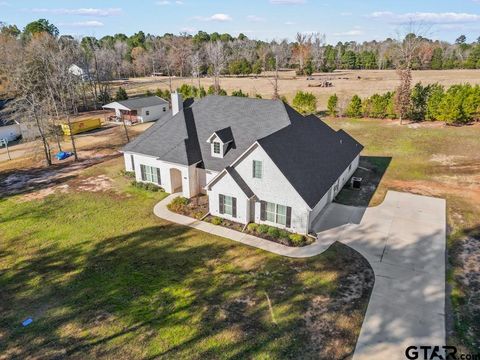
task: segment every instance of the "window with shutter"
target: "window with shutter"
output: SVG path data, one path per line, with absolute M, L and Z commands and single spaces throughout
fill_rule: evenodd
M 219 195 L 219 210 L 220 214 L 224 214 L 224 195 L 220 194 Z
M 140 166 L 141 170 L 141 177 L 142 181 L 144 181 L 154 183 L 160 185 L 161 183 L 160 169 L 158 168 L 153 167 L 141 164 Z
M 291 227 L 291 207 L 286 206 L 262 201 L 261 204 L 261 220 L 270 222 L 274 223 L 288 227 Z
M 219 196 L 219 210 L 220 214 L 226 214 L 236 218 L 237 215 L 237 205 L 236 198 L 230 196 L 226 196 L 221 194 Z

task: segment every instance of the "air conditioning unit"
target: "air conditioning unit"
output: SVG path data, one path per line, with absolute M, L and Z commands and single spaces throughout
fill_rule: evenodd
M 361 188 L 361 184 L 363 179 L 360 177 L 352 177 L 351 180 L 351 187 L 354 189 L 359 189 Z

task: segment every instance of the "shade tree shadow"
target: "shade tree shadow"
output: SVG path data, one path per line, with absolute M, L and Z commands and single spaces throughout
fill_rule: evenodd
M 324 256 L 303 260 L 283 258 L 243 246 L 180 226 L 169 224 L 150 227 L 108 238 L 89 247 L 93 238 L 69 247 L 52 244 L 43 247 L 31 258 L 15 262 L 0 274 L 0 300 L 2 316 L 0 323 L 4 340 L 0 346 L 0 352 L 20 359 L 34 355 L 46 358 L 83 357 L 92 355 L 147 358 L 216 358 L 221 357 L 246 358 L 265 353 L 278 358 L 319 358 L 317 348 L 311 348 L 311 335 L 302 316 L 311 306 L 312 298 L 316 296 L 336 296 L 331 284 L 319 285 L 315 274 L 336 272 L 342 267 L 339 282 L 366 264 L 352 262 L 352 253 L 339 244 Z M 335 332 L 325 337 L 325 341 L 335 341 L 334 334 L 345 333 L 346 343 L 352 349 L 357 329 L 342 329 L 333 319 L 331 327 Z M 361 298 L 344 305 L 344 311 L 363 312 L 369 293 L 368 287 Z M 34 318 L 34 323 L 25 329 L 19 323 L 30 316 Z M 309 273 L 311 285 L 302 277 Z M 40 281 L 41 287 L 30 286 Z M 137 342 L 150 345 L 137 347 Z M 9 241 L 23 241 L 20 237 Z M 273 305 L 273 316 L 269 302 Z

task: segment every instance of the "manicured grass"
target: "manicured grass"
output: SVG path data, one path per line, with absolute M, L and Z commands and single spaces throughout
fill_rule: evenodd
M 447 202 L 449 272 L 447 280 L 451 288 L 451 297 L 452 310 L 447 306 L 447 313 L 454 315 L 454 332 L 448 340 L 466 351 L 477 353 L 480 349 L 479 337 L 480 331 L 480 287 L 475 279 L 480 277 L 480 265 L 469 268 L 465 267 L 465 261 L 478 264 L 474 257 L 480 258 L 480 245 L 471 245 L 480 242 L 480 126 L 442 127 L 432 123 L 426 123 L 419 125 L 401 125 L 389 120 L 353 119 L 327 119 L 327 123 L 336 129 L 343 128 L 364 145 L 364 164 L 376 158 L 385 159 L 391 158 L 377 190 L 371 199 L 367 198 L 372 206 L 380 203 L 388 189 L 411 192 L 445 198 Z M 342 192 L 339 202 L 359 202 L 355 197 L 357 192 L 351 190 Z M 384 166 L 378 166 L 382 171 Z M 364 171 L 360 176 L 366 176 Z
M 360 329 L 372 284 L 370 279 L 356 300 L 348 302 L 341 300 L 349 295 L 357 274 L 371 274 L 371 270 L 360 256 L 344 246 L 336 245 L 323 255 L 306 260 L 297 260 L 280 257 L 224 239 L 162 221 L 152 214 L 153 205 L 166 195 L 128 187 L 128 181 L 117 176 L 122 162 L 115 160 L 107 164 L 85 170 L 85 176 L 108 174 L 115 179 L 115 191 L 92 193 L 79 191 L 53 195 L 34 201 L 20 201 L 21 196 L 0 200 L 0 354 L 10 357 L 26 358 L 30 356 L 41 358 L 114 358 L 118 359 L 159 358 L 189 359 L 226 358 L 341 358 L 352 352 Z M 29 317 L 33 317 L 33 324 L 23 328 L 20 322 Z

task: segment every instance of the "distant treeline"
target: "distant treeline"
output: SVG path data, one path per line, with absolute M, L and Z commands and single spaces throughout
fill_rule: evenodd
M 41 19 L 28 24 L 22 31 L 15 25 L 0 24 L 1 34 L 15 37 L 25 42 L 37 33 L 46 32 L 58 38 L 79 41 L 79 45 L 86 55 L 85 59 L 79 59 L 79 66 L 85 68 L 89 66 L 89 59 L 94 51 L 100 65 L 111 66 L 111 74 L 104 74 L 115 78 L 122 78 L 132 76 L 145 76 L 154 73 L 162 73 L 166 75 L 189 76 L 211 75 L 217 72 L 224 75 L 239 75 L 258 74 L 264 71 L 271 71 L 278 67 L 296 69 L 298 74 L 308 75 L 318 71 L 328 72 L 338 69 L 393 69 L 398 67 L 403 47 L 414 48 L 411 69 L 453 69 L 464 68 L 473 69 L 480 68 L 480 38 L 470 43 L 464 35 L 459 36 L 455 43 L 433 40 L 413 34 L 406 35 L 404 39 L 398 40 L 389 38 L 383 41 L 371 41 L 360 43 L 353 41 L 327 45 L 324 35 L 316 33 L 311 35 L 298 33 L 294 41 L 276 41 L 268 42 L 250 39 L 242 33 L 235 37 L 227 33 L 223 34 L 200 31 L 194 35 L 184 33 L 177 35 L 169 33 L 159 36 L 145 33 L 140 31 L 130 36 L 120 33 L 99 38 L 87 37 L 78 40 L 68 35 L 60 35 L 59 30 L 45 19 Z M 213 55 L 208 44 L 221 43 L 218 54 Z M 214 56 L 217 63 L 212 64 Z

